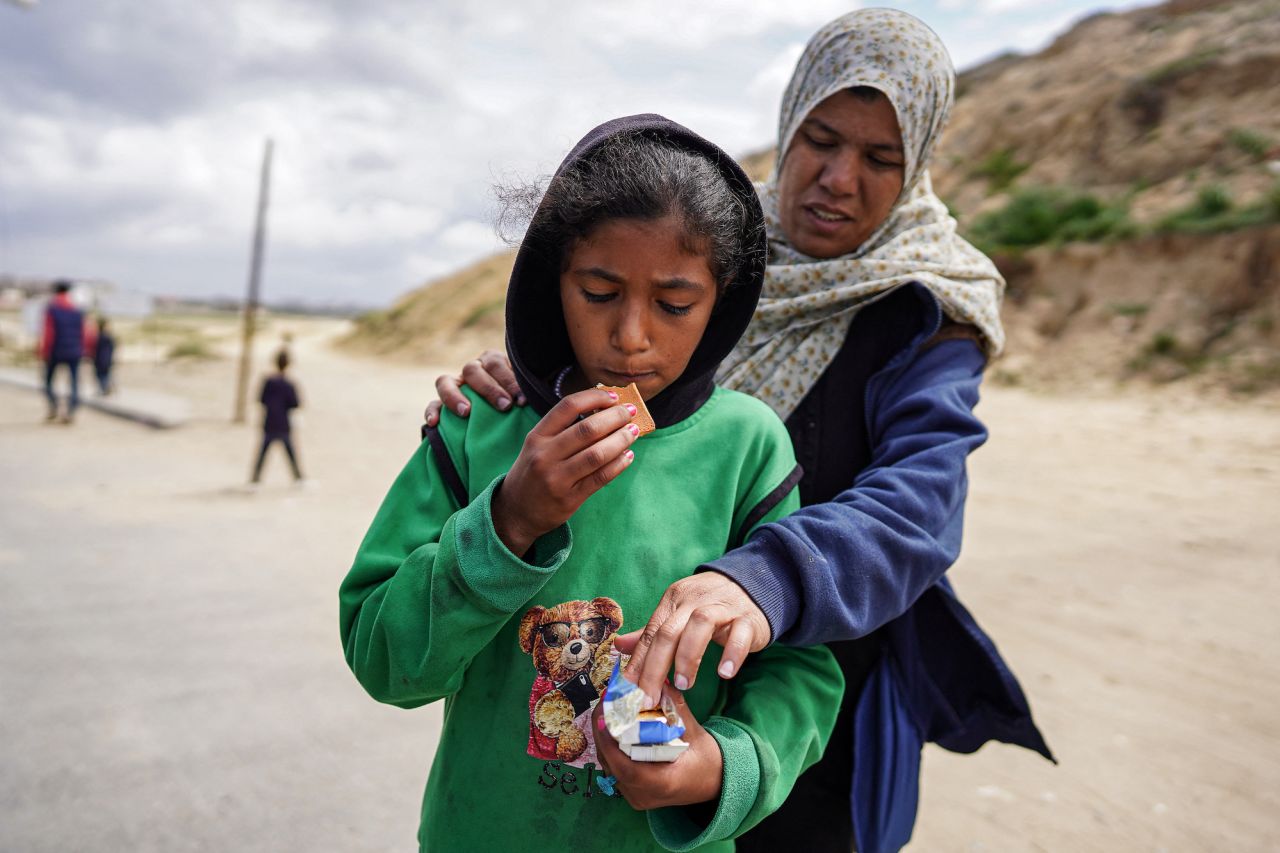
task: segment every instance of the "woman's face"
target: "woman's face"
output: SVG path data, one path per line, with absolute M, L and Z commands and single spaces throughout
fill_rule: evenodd
M 689 250 L 681 221 L 670 216 L 655 221 L 613 220 L 598 226 L 571 250 L 560 279 L 560 294 L 566 326 L 577 364 L 568 386 L 576 390 L 597 384 L 624 386 L 633 382 L 646 401 L 674 382 L 683 372 L 707 328 L 716 299 L 716 282 L 705 254 Z
M 887 218 L 903 187 L 905 161 L 900 130 L 892 104 L 881 94 L 870 100 L 845 89 L 820 102 L 802 121 L 785 154 L 777 180 L 780 226 L 792 247 L 813 258 L 832 258 L 850 253 L 866 241 Z

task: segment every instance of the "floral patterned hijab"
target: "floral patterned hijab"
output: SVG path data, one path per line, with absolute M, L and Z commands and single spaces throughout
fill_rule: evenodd
M 954 102 L 955 74 L 949 55 L 937 35 L 914 16 L 890 9 L 866 9 L 847 14 L 827 24 L 809 41 L 783 97 L 779 129 L 780 164 L 800 123 L 816 105 L 841 90 L 865 85 L 883 92 L 895 109 L 903 141 L 905 166 L 903 190 L 888 217 L 864 244 L 849 254 L 831 259 L 814 259 L 794 249 L 781 229 L 777 208 L 777 166 L 767 183 L 757 186 L 765 213 L 769 242 L 769 261 L 763 295 L 746 334 L 721 368 L 719 379 L 724 386 L 751 394 L 767 403 L 784 419 L 790 415 L 840 350 L 854 313 L 903 284 L 917 281 L 931 290 L 949 319 L 975 326 L 983 334 L 989 353 L 999 353 L 1005 340 L 998 313 L 1005 283 L 990 260 L 956 233 L 956 223 L 932 190 L 927 165 Z

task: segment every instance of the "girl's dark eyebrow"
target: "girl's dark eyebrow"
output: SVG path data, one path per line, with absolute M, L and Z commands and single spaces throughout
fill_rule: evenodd
M 803 123 L 816 125 L 822 131 L 840 139 L 844 138 L 842 134 L 838 131 L 818 118 L 809 115 Z M 885 150 L 899 154 L 903 154 L 904 150 L 902 146 L 889 143 L 869 143 L 866 147 L 877 150 Z
M 658 283 L 657 288 L 667 290 L 690 290 L 700 293 L 706 292 L 706 287 L 701 283 L 680 277 L 669 279 Z
M 658 289 L 671 290 L 690 290 L 699 293 L 705 293 L 707 288 L 701 283 L 681 277 L 668 278 L 657 283 Z M 574 275 L 584 275 L 599 278 L 614 284 L 625 284 L 625 278 L 607 269 L 598 267 L 582 268 L 573 270 Z
M 582 268 L 572 271 L 577 275 L 585 275 L 600 278 L 611 283 L 618 284 L 625 284 L 625 279 L 617 274 L 600 267 L 593 267 L 589 268 Z

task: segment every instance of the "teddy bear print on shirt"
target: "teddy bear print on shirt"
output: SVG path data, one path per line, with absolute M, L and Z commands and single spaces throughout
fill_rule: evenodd
M 596 761 L 594 737 L 590 725 L 590 713 L 606 688 L 616 655 L 612 643 L 623 620 L 622 609 L 613 599 L 598 596 L 590 601 L 577 600 L 560 603 L 550 608 L 535 605 L 523 615 L 519 629 L 519 641 L 523 652 L 532 655 L 536 674 L 529 701 L 530 723 L 528 754 L 538 758 L 558 760 L 576 768 Z

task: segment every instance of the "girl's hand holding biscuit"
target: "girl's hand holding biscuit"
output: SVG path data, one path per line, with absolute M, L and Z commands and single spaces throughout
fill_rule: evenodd
M 718 743 L 693 715 L 680 692 L 666 685 L 664 691 L 674 702 L 685 727 L 682 737 L 690 747 L 673 762 L 633 761 L 623 753 L 609 731 L 603 716 L 603 702 L 597 703 L 592 715 L 597 753 L 604 771 L 616 778 L 616 789 L 634 809 L 643 810 L 672 806 L 686 806 L 718 800 L 721 790 L 723 771 L 723 757 Z
M 526 436 L 520 454 L 494 496 L 492 511 L 495 531 L 512 553 L 523 556 L 537 539 L 567 521 L 590 495 L 609 483 L 635 458 L 630 447 L 640 432 L 630 421 L 636 410 L 630 405 L 618 405 L 618 394 L 600 389 L 590 389 L 565 396 Z

